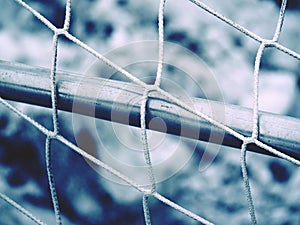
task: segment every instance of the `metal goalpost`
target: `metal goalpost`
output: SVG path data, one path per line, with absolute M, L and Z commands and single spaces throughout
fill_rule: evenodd
M 129 102 L 130 99 L 137 99 L 141 97 L 143 93 L 143 89 L 137 85 L 130 83 L 107 79 L 86 77 L 82 75 L 65 72 L 57 72 L 58 109 L 81 114 L 133 126 L 140 127 L 140 123 L 139 119 L 140 115 L 140 102 Z M 5 99 L 30 104 L 51 108 L 51 91 L 48 85 L 50 82 L 50 69 L 39 68 L 15 63 L 1 61 L 0 64 L 0 96 Z M 192 114 L 182 109 L 168 100 L 164 100 L 162 96 L 156 93 L 156 95 L 151 96 L 148 107 L 147 123 L 156 117 L 161 118 L 167 124 L 167 130 L 159 124 L 156 126 L 146 127 L 154 130 L 204 141 L 209 141 L 209 137 L 210 133 L 223 133 L 218 127 L 212 126 L 204 119 L 195 118 Z M 300 141 L 299 143 L 300 131 L 296 129 L 300 126 L 300 121 L 295 118 L 264 112 L 260 112 L 259 118 L 260 130 L 260 140 L 288 155 L 300 160 Z M 225 105 L 225 119 L 227 122 L 226 126 L 238 131 L 244 135 L 251 135 L 252 123 L 252 114 L 251 109 L 240 107 L 233 105 Z M 208 109 L 212 107 L 217 109 L 221 103 L 205 99 L 200 99 L 194 98 L 195 107 L 209 113 Z M 226 132 L 222 139 L 222 143 L 216 143 L 237 148 L 241 148 L 242 141 Z M 256 145 L 250 145 L 248 150 L 258 152 L 262 154 L 273 154 Z M 103 93 L 100 98 L 94 94 L 96 89 L 105 85 L 108 94 Z M 90 87 L 84 94 L 76 91 L 83 83 L 85 87 Z M 82 107 L 73 108 L 73 102 L 75 98 L 82 104 Z M 96 112 L 91 112 L 84 109 L 94 107 Z M 120 97 L 119 91 L 122 90 L 124 97 Z M 226 118 L 235 118 L 233 121 Z M 186 132 L 180 133 L 183 128 Z M 201 128 L 201 134 L 198 132 Z

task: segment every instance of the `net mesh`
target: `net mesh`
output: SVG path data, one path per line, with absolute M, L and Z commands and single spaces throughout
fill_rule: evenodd
M 71 13 L 71 0 L 67 0 L 65 6 L 65 17 L 64 24 L 62 28 L 55 27 L 53 24 L 37 11 L 21 0 L 16 0 L 16 2 L 29 11 L 53 32 L 51 79 L 50 85 L 51 89 L 53 131 L 48 129 L 34 120 L 4 99 L 0 98 L 1 103 L 35 127 L 46 136 L 45 149 L 46 162 L 48 181 L 56 220 L 56 224 L 62 224 L 60 209 L 55 187 L 54 176 L 52 172 L 51 159 L 51 149 L 53 140 L 59 141 L 92 162 L 101 167 L 139 191 L 143 194 L 142 200 L 145 224 L 150 225 L 151 221 L 150 209 L 148 201 L 148 197 L 153 197 L 189 217 L 190 217 L 203 224 L 213 224 L 213 223 L 166 198 L 157 192 L 155 177 L 152 166 L 150 150 L 149 150 L 146 126 L 146 107 L 149 96 L 151 92 L 157 92 L 167 99 L 200 118 L 204 119 L 239 139 L 243 142 L 240 154 L 240 165 L 243 179 L 245 194 L 248 204 L 250 218 L 252 224 L 257 224 L 257 220 L 252 197 L 246 163 L 247 147 L 250 144 L 254 144 L 290 162 L 299 166 L 299 161 L 267 145 L 259 140 L 258 105 L 258 80 L 261 60 L 263 53 L 266 48 L 275 48 L 299 60 L 300 55 L 292 50 L 287 48 L 279 43 L 278 41 L 283 23 L 287 1 L 283 0 L 280 10 L 276 29 L 272 39 L 265 39 L 253 33 L 242 26 L 227 18 L 212 9 L 202 2 L 197 0 L 191 0 L 189 1 L 251 38 L 260 43 L 255 59 L 253 77 L 253 127 L 251 136 L 246 136 L 215 120 L 208 115 L 194 109 L 169 93 L 160 88 L 161 84 L 164 52 L 164 9 L 166 4 L 166 0 L 160 0 L 158 12 L 158 38 L 159 42 L 158 59 L 156 78 L 154 84 L 147 84 L 142 81 L 81 41 L 69 32 Z M 91 155 L 68 140 L 60 133 L 58 119 L 56 80 L 57 60 L 59 56 L 57 51 L 58 47 L 58 36 L 64 36 L 94 56 L 119 72 L 137 84 L 144 88 L 144 92 L 140 112 L 141 133 L 145 162 L 148 168 L 148 178 L 151 185 L 147 188 L 137 183 L 125 174 L 113 168 Z M 20 205 L 4 194 L 0 194 L 1 198 L 14 207 L 33 221 L 38 224 L 45 224 Z

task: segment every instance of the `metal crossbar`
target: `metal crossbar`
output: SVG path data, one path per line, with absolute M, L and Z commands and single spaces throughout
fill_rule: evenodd
M 140 127 L 140 100 L 143 94 L 143 88 L 137 85 L 130 83 L 100 78 L 93 78 L 66 72 L 57 72 L 58 109 L 81 114 L 82 114 L 129 125 Z M 173 104 L 164 98 L 158 93 L 153 93 L 149 100 L 147 112 L 147 128 L 154 130 L 204 141 L 208 141 L 211 133 L 221 136 L 221 139 L 213 139 L 210 141 L 220 144 L 241 149 L 242 144 L 241 140 L 227 133 L 217 127 L 212 125 L 204 119 L 195 118 L 192 114 L 184 110 L 179 106 Z M 8 62 L 0 61 L 0 97 L 10 100 L 32 104 L 51 108 L 51 97 L 49 69 L 33 67 L 26 65 Z M 263 112 L 259 112 L 260 136 L 260 140 L 288 155 L 300 160 L 300 142 L 299 138 L 300 134 L 300 120 L 290 117 Z M 223 103 L 204 99 L 193 98 L 194 107 L 207 114 L 211 108 L 224 110 L 225 114 L 225 125 L 247 136 L 251 135 L 252 123 L 252 110 L 247 108 L 230 105 L 223 106 Z M 270 155 L 273 155 L 264 149 L 256 145 L 249 145 L 248 150 Z M 161 118 L 167 126 L 167 129 L 159 123 L 149 127 L 149 121 L 156 117 Z M 94 95 L 100 87 L 104 87 L 105 91 L 101 91 L 100 95 Z M 77 91 L 84 88 L 84 93 Z M 76 107 L 74 107 L 74 98 L 76 101 Z

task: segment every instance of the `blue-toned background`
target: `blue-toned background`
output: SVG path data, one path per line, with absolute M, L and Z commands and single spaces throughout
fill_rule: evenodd
M 205 12 L 186 0 L 170 0 L 166 2 L 165 21 L 165 40 L 180 44 L 203 59 L 216 77 L 226 103 L 250 107 L 251 103 L 253 63 L 259 44 Z M 52 148 L 53 165 L 59 200 L 64 224 L 82 224 L 86 225 L 101 224 L 144 224 L 143 217 L 141 194 L 129 187 L 110 182 L 98 174 L 84 159 L 56 141 Z M 208 168 L 202 171 L 198 169 L 200 160 L 211 160 L 201 158 L 206 145 L 201 143 L 191 150 L 186 140 L 183 153 L 194 150 L 193 156 L 177 174 L 158 185 L 159 192 L 190 210 L 217 224 L 250 224 L 239 164 L 240 155 L 239 151 L 223 147 Z M 6 194 L 49 224 L 55 224 L 49 192 L 45 166 L 44 151 L 45 136 L 1 105 L 0 112 L 0 191 Z M 72 2 L 72 12 L 70 32 L 102 54 L 132 42 L 157 39 L 157 23 L 158 1 L 148 0 L 82 0 Z M 284 160 L 249 153 L 247 157 L 250 180 L 259 224 L 293 225 L 300 224 L 300 169 Z M 51 64 L 52 44 L 52 32 L 13 0 L 1 0 L 0 13 L 0 59 L 49 68 Z M 276 50 L 266 49 L 261 62 L 260 110 L 262 110 L 300 118 L 299 93 L 299 71 L 300 65 L 298 61 Z M 239 0 L 207 1 L 206 3 L 221 13 L 264 38 L 271 38 L 275 30 L 279 10 L 277 1 L 260 0 L 262 1 Z M 58 53 L 58 69 L 84 74 L 94 62 L 94 58 L 79 47 L 64 38 L 60 38 Z M 299 1 L 289 1 L 285 22 L 279 42 L 295 51 L 300 52 Z M 154 199 L 149 199 L 153 224 L 197 224 L 195 221 Z M 57 26 L 61 26 L 64 19 L 64 0 L 32 0 L 27 2 Z M 0 199 L 0 224 L 6 225 L 17 224 L 31 224 L 29 220 L 5 202 Z M 51 129 L 51 110 L 18 103 L 19 108 L 44 125 Z M 60 113 L 61 132 L 75 142 L 71 114 Z M 108 130 L 103 128 L 112 126 L 109 122 L 99 122 L 99 127 L 107 145 L 118 148 L 122 143 L 110 143 Z M 90 144 L 90 148 L 96 148 L 93 144 L 98 137 L 82 127 L 81 132 L 75 134 Z M 137 170 L 128 175 L 134 177 L 141 176 Z M 165 167 L 171 170 L 176 161 Z M 216 154 L 212 148 L 207 156 Z M 129 52 L 122 57 L 132 57 Z M 174 138 L 170 138 L 170 147 Z M 185 79 L 179 81 L 184 85 Z

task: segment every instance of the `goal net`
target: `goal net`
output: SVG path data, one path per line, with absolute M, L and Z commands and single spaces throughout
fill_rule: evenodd
M 283 0 L 279 8 L 267 1 L 244 4 L 237 0 L 227 4 L 227 17 L 214 10 L 223 4 L 195 0 L 175 2 L 171 1 L 94 1 L 88 6 L 88 2 L 54 1 L 6 1 L 7 12 L 3 7 L 2 20 L 10 13 L 16 13 L 21 22 L 17 29 L 32 30 L 34 36 L 14 37 L 13 27 L 10 38 L 20 42 L 39 64 L 30 67 L 22 55 L 18 55 L 20 63 L 0 61 L 1 111 L 1 144 L 0 148 L 1 174 L 0 196 L 2 200 L 0 218 L 1 223 L 74 224 L 198 224 L 219 224 L 229 220 L 231 224 L 265 223 L 271 219 L 279 224 L 297 224 L 299 220 L 299 170 L 300 160 L 299 119 L 284 115 L 298 116 L 297 104 L 292 101 L 298 96 L 296 72 L 300 56 L 292 41 L 282 32 L 284 19 L 291 20 L 298 15 L 294 12 L 286 13 L 287 1 Z M 1 45 L 9 45 L 6 55 L 13 54 L 15 44 L 0 33 Z M 271 22 L 267 31 L 256 28 L 261 21 Z M 31 45 L 27 39 L 35 36 L 46 41 Z M 242 17 L 245 5 L 251 8 L 252 16 Z M 275 19 L 262 16 L 268 12 L 277 12 Z M 241 8 L 231 7 L 232 4 L 240 4 Z M 117 27 L 108 22 L 117 20 Z M 264 155 L 248 153 L 250 151 L 260 152 Z M 231 147 L 237 148 L 240 152 L 231 151 Z M 286 189 L 294 193 L 286 196 Z M 282 37 L 288 44 L 278 41 Z M 250 48 L 252 52 L 240 53 Z M 8 27 L 15 26 L 11 20 Z M 250 64 L 244 63 L 247 56 Z M 234 10 L 231 21 L 230 10 Z M 192 31 L 187 34 L 187 26 Z M 206 41 L 202 47 L 200 41 Z M 14 140 L 7 140 L 12 135 Z M 250 189 L 251 179 L 254 184 Z

